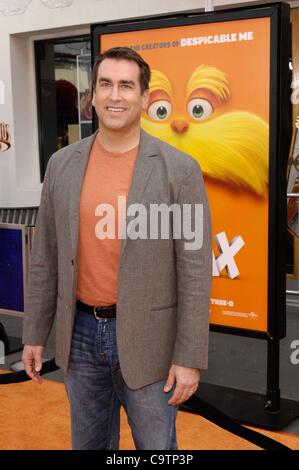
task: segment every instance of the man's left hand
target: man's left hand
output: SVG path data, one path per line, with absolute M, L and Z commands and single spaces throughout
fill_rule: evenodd
M 195 393 L 197 389 L 199 384 L 200 374 L 200 370 L 196 368 L 185 367 L 173 364 L 170 368 L 168 378 L 164 387 L 164 392 L 168 392 L 173 386 L 176 381 L 176 386 L 173 394 L 171 398 L 168 402 L 168 404 L 173 405 L 181 404 L 188 399 Z

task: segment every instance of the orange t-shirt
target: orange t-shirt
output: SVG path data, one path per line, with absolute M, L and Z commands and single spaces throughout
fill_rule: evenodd
M 97 136 L 91 150 L 82 186 L 80 202 L 78 261 L 77 299 L 91 306 L 103 306 L 117 303 L 117 283 L 120 255 L 121 239 L 118 235 L 118 196 L 122 196 L 126 203 L 139 146 L 135 147 L 124 153 L 116 154 L 103 149 Z M 109 204 L 108 212 L 104 211 L 100 204 Z M 109 232 L 109 238 L 102 237 Z M 123 220 L 120 213 L 120 226 Z M 113 206 L 115 217 L 111 211 Z M 110 238 L 113 231 L 114 238 Z

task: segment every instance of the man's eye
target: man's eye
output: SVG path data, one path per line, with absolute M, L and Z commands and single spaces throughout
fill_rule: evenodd
M 103 87 L 108 87 L 110 84 L 107 82 L 100 82 L 100 86 Z
M 204 120 L 208 118 L 214 112 L 213 108 L 211 104 L 208 100 L 200 98 L 194 98 L 189 101 L 187 105 L 187 110 L 189 114 L 193 119 L 198 120 Z
M 153 102 L 149 107 L 147 111 L 148 115 L 153 119 L 157 121 L 162 121 L 166 119 L 171 115 L 172 111 L 172 105 L 169 101 L 165 100 L 158 100 L 160 101 Z

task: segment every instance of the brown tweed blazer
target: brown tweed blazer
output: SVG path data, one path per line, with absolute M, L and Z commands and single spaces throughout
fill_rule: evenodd
M 167 377 L 170 366 L 174 364 L 204 369 L 208 362 L 209 313 L 212 268 L 211 226 L 209 208 L 200 168 L 194 158 L 153 137 L 141 130 L 140 146 L 128 196 L 127 207 L 134 203 L 142 203 L 147 207 L 153 203 L 179 204 L 202 203 L 204 218 L 202 248 L 194 250 L 184 250 L 184 238 L 132 239 L 128 236 L 121 241 L 121 255 L 118 276 L 117 305 L 117 341 L 120 365 L 124 379 L 130 388 L 136 389 Z M 25 316 L 23 324 L 23 344 L 45 346 L 56 317 L 56 363 L 67 373 L 76 308 L 77 252 L 80 191 L 91 147 L 96 134 L 57 151 L 49 160 L 44 181 L 30 261 L 28 290 L 25 306 Z M 127 216 L 126 224 L 131 219 Z

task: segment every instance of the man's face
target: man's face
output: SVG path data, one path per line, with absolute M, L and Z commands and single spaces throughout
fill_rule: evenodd
M 139 67 L 135 62 L 123 59 L 105 58 L 99 67 L 96 88 L 95 92 L 94 90 L 92 103 L 95 108 L 98 117 L 100 128 L 105 128 L 111 131 L 127 130 L 135 126 L 140 126 L 140 119 L 142 111 L 146 109 L 148 101 L 148 93 L 147 89 L 142 95 L 139 79 L 140 71 Z

